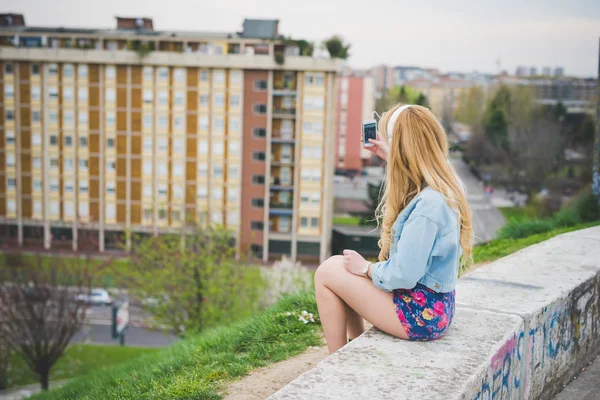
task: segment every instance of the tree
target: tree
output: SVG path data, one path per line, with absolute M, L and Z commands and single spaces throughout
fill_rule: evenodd
M 485 131 L 487 136 L 493 145 L 507 150 L 509 149 L 508 132 L 508 124 L 503 110 L 499 108 L 494 108 L 489 112 L 488 117 L 484 123 Z
M 259 268 L 244 265 L 236 260 L 236 248 L 231 231 L 218 227 L 201 228 L 192 226 L 193 232 L 185 235 L 177 234 L 152 237 L 135 237 L 130 256 L 130 264 L 123 277 L 131 295 L 143 301 L 157 324 L 181 336 L 223 323 L 248 316 L 258 309 L 264 287 Z
M 419 93 L 419 94 L 415 101 L 414 102 L 415 105 L 418 105 L 423 106 L 428 108 L 429 106 L 429 102 L 427 98 L 423 93 Z
M 0 391 L 6 389 L 8 386 L 8 376 L 9 364 L 12 353 L 12 351 L 7 344 L 4 333 L 2 333 L 3 325 L 4 327 L 2 320 L 4 313 L 2 310 L 2 305 L 0 302 Z
M 376 101 L 376 110 L 380 115 L 391 107 L 399 103 L 410 104 L 418 104 L 417 101 L 428 103 L 426 96 L 414 89 L 410 87 L 402 85 L 403 86 L 395 86 L 391 88 L 378 99 Z M 421 99 L 418 98 L 422 95 Z
M 325 47 L 329 53 L 331 58 L 335 58 L 346 59 L 350 56 L 349 51 L 351 44 L 345 44 L 343 40 L 340 36 L 335 35 L 324 42 Z
M 90 293 L 92 281 L 92 269 L 89 260 L 77 258 L 61 258 L 57 256 L 45 256 L 39 255 L 27 259 L 20 255 L 5 254 L 6 265 L 0 271 L 0 330 L 6 347 L 21 357 L 30 370 L 38 376 L 42 389 L 47 391 L 51 368 L 60 359 L 73 336 L 82 328 L 88 304 L 74 301 L 78 295 Z
M 455 120 L 470 125 L 480 124 L 485 108 L 485 95 L 483 89 L 479 86 L 473 86 L 460 93 L 458 100 L 458 105 L 455 114 Z

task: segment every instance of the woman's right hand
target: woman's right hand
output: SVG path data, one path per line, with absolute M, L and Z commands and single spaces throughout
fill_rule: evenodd
M 377 136 L 378 140 L 372 139 L 368 139 L 372 146 L 363 146 L 363 148 L 372 152 L 382 159 L 387 162 L 390 150 L 390 146 L 385 142 L 381 140 L 379 134 Z

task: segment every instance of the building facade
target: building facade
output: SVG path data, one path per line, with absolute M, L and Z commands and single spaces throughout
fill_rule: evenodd
M 373 153 L 364 149 L 362 145 L 362 121 L 372 118 L 372 113 L 375 109 L 375 87 L 374 78 L 367 76 L 343 76 L 338 78 L 338 91 L 339 89 L 337 112 L 337 136 L 336 171 L 349 175 L 356 175 L 361 173 L 363 166 L 368 165 Z
M 265 260 L 282 255 L 323 259 L 328 255 L 331 234 L 333 158 L 325 156 L 335 151 L 334 131 L 336 76 L 341 64 L 334 60 L 295 56 L 297 50 L 278 41 L 277 21 L 245 21 L 243 33 L 154 32 L 150 19 L 120 19 L 117 30 L 78 30 L 1 26 L 0 32 L 0 241 L 20 246 L 105 251 L 131 245 L 131 232 L 148 235 L 184 231 L 188 225 L 220 224 L 230 229 L 241 249 Z M 260 23 L 274 27 L 273 39 L 253 38 L 252 31 L 265 32 Z

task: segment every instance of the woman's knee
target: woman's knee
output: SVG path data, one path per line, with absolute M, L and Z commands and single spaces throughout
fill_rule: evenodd
M 325 281 L 326 281 L 333 271 L 337 268 L 343 267 L 343 256 L 337 255 L 329 258 L 322 263 L 316 270 L 314 280 L 316 285 Z

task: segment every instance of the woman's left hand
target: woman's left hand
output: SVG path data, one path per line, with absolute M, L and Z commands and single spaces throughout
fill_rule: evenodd
M 366 261 L 360 254 L 353 250 L 344 250 L 343 253 L 344 263 L 344 267 L 350 272 L 356 275 L 363 275 L 363 270 L 366 264 Z

